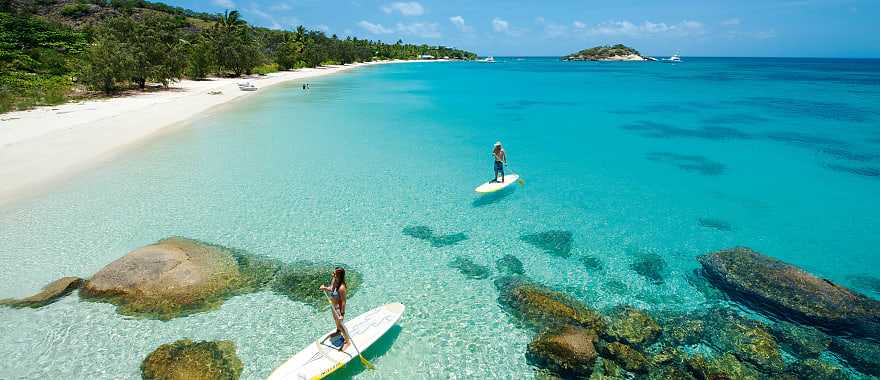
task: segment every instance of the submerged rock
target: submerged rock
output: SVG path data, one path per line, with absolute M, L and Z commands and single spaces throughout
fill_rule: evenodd
M 705 326 L 704 316 L 700 314 L 692 313 L 687 314 L 671 315 L 667 315 L 662 318 L 660 323 L 662 328 L 662 339 L 661 343 L 667 346 L 677 346 L 698 344 L 703 338 Z
M 666 266 L 665 260 L 659 255 L 652 253 L 647 253 L 645 254 L 639 254 L 630 266 L 630 268 L 650 281 L 656 284 L 660 284 L 664 283 L 664 273 Z
M 189 239 L 175 237 L 162 240 L 155 244 L 140 248 L 107 265 L 84 283 L 80 292 L 81 297 L 117 304 L 120 314 L 152 316 L 162 319 L 167 319 L 193 312 L 209 309 L 222 303 L 223 297 L 235 291 L 242 283 L 241 273 L 230 249 Z
M 788 368 L 787 373 L 797 380 L 848 380 L 849 376 L 841 369 L 830 364 L 824 361 L 813 359 L 807 359 L 795 363 Z
M 582 377 L 591 374 L 597 355 L 593 344 L 597 339 L 595 332 L 576 326 L 567 325 L 543 332 L 528 345 L 527 356 L 530 363 L 539 367 L 547 369 L 556 374 L 565 378 Z
M 426 226 L 409 226 L 411 227 L 406 227 L 401 231 L 406 235 L 415 238 L 427 241 L 435 248 L 440 248 L 457 244 L 468 239 L 468 236 L 463 232 L 451 234 L 439 235 L 435 235 L 432 229 Z
M 686 281 L 706 298 L 707 301 L 714 302 L 721 300 L 726 299 L 725 294 L 713 286 L 702 273 L 702 269 L 695 269 L 692 271 L 687 273 L 685 277 Z
M 547 253 L 557 256 L 564 257 L 569 257 L 572 246 L 573 238 L 572 232 L 560 230 L 553 230 L 544 232 L 531 234 L 525 234 L 521 236 L 521 240 L 543 250 Z
M 591 255 L 586 255 L 581 258 L 581 262 L 587 270 L 602 270 L 603 266 L 602 262 L 596 257 Z
M 63 277 L 48 284 L 42 288 L 40 292 L 28 297 L 20 299 L 8 299 L 0 300 L 0 306 L 7 306 L 15 308 L 22 308 L 24 307 L 37 308 L 48 305 L 69 294 L 74 290 L 80 288 L 83 282 L 82 278 L 74 277 Z
M 142 377 L 147 380 L 234 380 L 239 379 L 243 366 L 241 361 L 236 354 L 235 345 L 229 341 L 210 341 L 194 342 L 186 338 L 169 344 L 163 344 L 145 358 L 141 365 Z
M 815 326 L 837 335 L 854 335 L 880 340 L 880 302 L 813 275 L 787 263 L 762 255 L 747 248 L 735 248 L 697 257 L 706 277 L 717 287 L 734 299 L 754 309 L 777 317 Z
M 728 232 L 733 230 L 732 226 L 727 222 L 722 220 L 710 218 L 699 218 L 698 221 L 699 225 L 703 227 L 715 229 L 721 231 Z
M 306 262 L 298 262 L 290 265 L 284 265 L 279 268 L 269 286 L 277 294 L 282 295 L 292 300 L 305 303 L 318 308 L 324 307 L 329 304 L 325 294 L 317 290 L 320 286 L 329 284 L 331 280 L 331 275 L 337 266 L 344 268 L 346 273 L 345 277 L 347 293 L 346 297 L 350 299 L 356 293 L 362 282 L 362 276 L 357 272 L 343 265 L 321 264 Z
M 758 380 L 763 378 L 757 370 L 745 363 L 740 362 L 735 356 L 729 353 L 724 353 L 717 357 L 709 358 L 701 354 L 693 355 L 687 362 L 687 366 L 692 374 L 699 379 L 704 380 Z
M 773 325 L 772 330 L 773 334 L 784 350 L 797 357 L 805 359 L 814 358 L 818 357 L 820 353 L 826 350 L 829 346 L 831 342 L 831 338 L 817 329 L 807 326 L 803 326 L 787 322 L 781 321 Z
M 846 277 L 855 287 L 860 288 L 871 291 L 877 294 L 880 294 L 880 278 L 869 275 L 862 274 L 858 275 L 851 275 Z
M 781 373 L 784 368 L 784 363 L 777 343 L 767 327 L 763 323 L 745 318 L 729 310 L 716 308 L 709 312 L 706 321 L 704 332 L 705 342 L 722 352 L 730 352 L 739 359 L 750 363 L 762 370 L 771 373 Z
M 495 285 L 499 292 L 498 302 L 505 310 L 528 326 L 540 328 L 557 325 L 574 325 L 597 331 L 603 330 L 604 323 L 601 315 L 567 294 L 552 290 L 529 281 L 521 276 L 507 276 L 495 279 Z
M 637 373 L 647 373 L 650 367 L 650 363 L 643 353 L 628 345 L 618 342 L 612 342 L 608 343 L 600 341 L 598 345 L 600 355 L 605 358 L 613 361 L 627 371 Z
M 503 274 L 512 275 L 521 275 L 525 274 L 523 263 L 516 257 L 512 255 L 508 254 L 496 260 L 496 269 Z
M 874 376 L 880 376 L 880 344 L 866 340 L 860 339 L 853 339 L 833 338 L 831 346 L 831 350 L 836 353 L 853 368 L 863 373 Z
M 468 258 L 459 256 L 454 258 L 449 264 L 450 267 L 455 268 L 466 277 L 472 279 L 485 279 L 491 277 L 491 271 L 488 267 L 476 263 Z
M 589 378 L 589 380 L 626 380 L 630 378 L 629 374 L 613 361 L 598 356 L 593 367 L 593 372 Z
M 649 346 L 655 342 L 661 333 L 661 329 L 658 323 L 649 315 L 644 311 L 628 305 L 618 307 L 613 310 L 609 316 L 603 335 L 604 338 L 610 341 L 618 341 L 636 347 L 645 347 Z

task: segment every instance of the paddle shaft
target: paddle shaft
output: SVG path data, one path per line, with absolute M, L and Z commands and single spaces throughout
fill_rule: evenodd
M 351 343 L 357 354 L 361 360 L 364 365 L 372 369 L 373 365 L 366 360 L 362 355 L 345 327 L 341 317 L 337 312 L 337 310 L 332 301 L 327 291 L 322 291 L 330 304 L 333 315 L 336 320 L 340 322 L 338 324 L 341 328 L 341 332 L 346 340 Z

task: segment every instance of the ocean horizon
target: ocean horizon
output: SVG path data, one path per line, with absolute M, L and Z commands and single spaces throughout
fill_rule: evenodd
M 655 315 L 701 313 L 723 306 L 747 318 L 776 327 L 777 319 L 706 290 L 697 256 L 745 246 L 871 298 L 880 300 L 880 201 L 880 59 L 682 57 L 683 62 L 560 62 L 558 57 L 496 56 L 497 63 L 447 62 L 366 66 L 330 76 L 280 84 L 213 110 L 33 197 L 0 207 L 0 298 L 26 297 L 60 276 L 88 277 L 132 250 L 177 235 L 285 262 L 346 265 L 363 279 L 347 304 L 352 316 L 393 301 L 407 305 L 398 327 L 371 349 L 376 372 L 351 364 L 333 378 L 532 378 L 539 369 L 525 355 L 537 332 L 517 319 L 503 300 L 503 282 L 512 255 L 528 279 L 605 313 L 625 304 Z M 332 326 L 327 310 L 268 290 L 228 297 L 218 308 L 165 321 L 121 315 L 112 304 L 84 301 L 72 294 L 40 309 L 0 307 L 0 378 L 139 378 L 143 359 L 158 346 L 180 339 L 233 341 L 243 364 L 242 379 L 261 379 Z M 502 141 L 509 158 L 508 172 L 520 174 L 526 183 L 480 197 L 473 189 L 493 177 L 491 148 Z M 876 378 L 826 349 L 818 356 L 857 379 Z M 706 342 L 690 342 L 687 353 L 724 353 Z M 793 353 L 780 349 L 786 365 L 798 361 Z

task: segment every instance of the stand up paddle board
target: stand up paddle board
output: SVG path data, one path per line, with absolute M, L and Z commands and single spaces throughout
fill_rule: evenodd
M 490 181 L 483 184 L 477 187 L 475 191 L 479 193 L 490 193 L 498 191 L 503 189 L 516 182 L 520 177 L 516 174 L 509 174 L 504 177 L 504 182 L 500 182 Z
M 399 303 L 392 303 L 376 308 L 358 316 L 344 324 L 355 345 L 349 344 L 343 351 L 335 344 L 342 340 L 328 339 L 335 330 L 329 332 L 292 357 L 270 374 L 269 380 L 315 380 L 324 378 L 343 366 L 357 356 L 354 346 L 361 350 L 362 352 L 384 335 L 402 316 L 405 306 Z

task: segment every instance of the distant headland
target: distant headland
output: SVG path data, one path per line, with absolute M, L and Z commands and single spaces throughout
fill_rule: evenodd
M 598 46 L 587 49 L 562 57 L 562 61 L 640 61 L 657 60 L 650 57 L 643 57 L 637 50 L 622 44 L 617 44 L 612 46 Z

